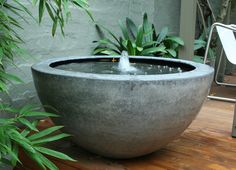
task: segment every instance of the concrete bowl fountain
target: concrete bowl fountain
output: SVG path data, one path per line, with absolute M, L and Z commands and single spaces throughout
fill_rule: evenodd
M 122 57 L 116 56 L 91 56 L 87 57 L 68 57 L 52 59 L 35 64 L 32 68 L 34 82 L 40 99 L 43 105 L 52 107 L 60 113 L 60 118 L 54 119 L 55 123 L 63 124 L 65 127 L 65 131 L 71 133 L 75 142 L 80 146 L 90 151 L 107 157 L 118 158 L 130 158 L 139 156 L 154 152 L 180 136 L 183 131 L 187 128 L 194 119 L 199 111 L 209 90 L 213 77 L 213 68 L 206 65 L 196 63 L 182 60 L 153 57 L 129 57 L 130 63 L 125 62 Z M 47 106 L 46 110 L 50 111 Z

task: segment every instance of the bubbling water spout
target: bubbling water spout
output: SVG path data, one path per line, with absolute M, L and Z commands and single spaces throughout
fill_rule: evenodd
M 135 67 L 131 66 L 129 61 L 128 54 L 126 51 L 123 51 L 121 55 L 120 60 L 118 66 L 119 71 L 124 72 L 136 72 L 137 70 Z

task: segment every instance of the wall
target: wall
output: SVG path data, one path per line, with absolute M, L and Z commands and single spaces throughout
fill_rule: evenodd
M 29 23 L 25 23 L 21 20 L 25 30 L 18 30 L 26 43 L 22 46 L 28 51 L 28 55 L 22 59 L 16 61 L 17 68 L 13 67 L 8 68 L 9 71 L 16 74 L 24 80 L 25 84 L 18 84 L 10 85 L 10 90 L 9 95 L 2 96 L 3 99 L 14 105 L 22 105 L 29 102 L 38 103 L 38 99 L 33 85 L 30 67 L 33 64 L 42 60 L 53 57 L 75 55 L 90 55 L 94 45 L 91 41 L 98 39 L 96 31 L 93 24 L 85 13 L 77 8 L 71 6 L 72 13 L 72 17 L 66 27 L 65 31 L 67 36 L 63 37 L 59 32 L 53 39 L 51 36 L 51 22 L 48 16 L 45 17 L 41 25 L 36 24 L 34 20 L 28 16 L 25 16 Z M 112 30 L 117 34 L 120 33 L 118 25 L 118 19 L 124 19 L 128 16 L 138 23 L 141 23 L 143 13 L 147 11 L 150 21 L 154 22 L 155 26 L 159 29 L 165 26 L 169 26 L 171 31 L 174 33 L 179 33 L 179 22 L 180 0 L 134 0 L 90 0 L 91 11 L 97 21 Z M 31 6 L 28 2 L 24 1 L 27 7 L 32 10 L 32 12 L 37 18 L 37 9 Z

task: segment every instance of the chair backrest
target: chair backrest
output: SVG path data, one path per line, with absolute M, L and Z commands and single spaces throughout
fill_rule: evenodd
M 219 26 L 216 26 L 217 31 L 221 41 L 223 48 L 228 59 L 232 64 L 236 64 L 236 39 L 234 33 L 234 28 L 236 32 L 236 27 L 232 26 L 231 25 L 231 29 Z

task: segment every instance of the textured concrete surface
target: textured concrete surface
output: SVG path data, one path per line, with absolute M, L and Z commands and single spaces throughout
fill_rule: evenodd
M 151 75 L 124 75 L 85 73 L 61 70 L 48 66 L 52 63 L 69 60 L 80 59 L 77 57 L 65 57 L 61 59 L 53 59 L 42 62 L 33 66 L 33 75 L 36 88 L 41 101 L 43 105 L 48 106 L 58 111 L 60 118 L 54 120 L 56 123 L 65 125 L 65 130 L 74 136 L 74 141 L 83 147 L 95 153 L 110 157 L 119 158 L 129 158 L 143 155 L 159 149 L 180 135 L 189 125 L 196 116 L 201 107 L 210 87 L 213 76 L 213 69 L 206 65 L 180 60 L 162 59 L 164 60 L 190 64 L 196 68 L 186 72 L 173 74 Z M 152 60 L 161 60 L 156 57 L 143 57 Z M 143 58 L 139 56 L 137 59 Z

